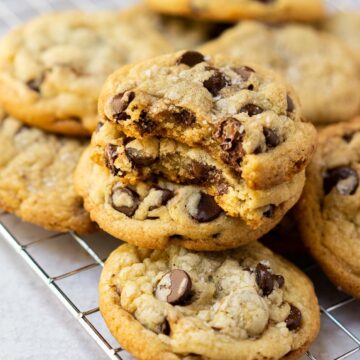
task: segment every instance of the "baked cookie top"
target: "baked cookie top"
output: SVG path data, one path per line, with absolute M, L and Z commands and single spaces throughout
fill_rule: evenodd
M 347 12 L 341 11 L 327 18 L 322 22 L 321 26 L 324 30 L 333 34 L 337 36 L 347 45 L 353 50 L 358 59 L 360 65 L 360 12 Z
M 90 133 L 96 126 L 97 99 L 102 85 L 107 76 L 122 65 L 134 62 L 160 54 L 172 51 L 172 47 L 150 23 L 144 16 L 137 17 L 133 11 L 121 13 L 111 12 L 88 13 L 77 11 L 71 11 L 50 14 L 34 19 L 11 32 L 0 43 L 0 102 L 7 112 L 26 123 L 59 133 L 82 135 Z
M 278 20 L 288 21 L 292 20 L 307 21 L 312 21 L 321 18 L 325 15 L 325 6 L 322 0 L 228 0 L 224 1 L 218 0 L 175 0 L 171 1 L 161 0 L 146 0 L 146 3 L 154 10 L 170 14 L 185 15 L 197 18 L 202 18 L 219 21 L 236 21 L 244 19 L 254 19 L 270 21 Z
M 77 140 L 47 134 L 41 130 L 23 125 L 21 122 L 11 117 L 6 116 L 2 113 L 0 119 L 0 142 L 1 146 L 0 161 L 0 208 L 11 213 L 15 214 L 24 220 L 54 231 L 73 231 L 84 233 L 95 230 L 95 226 L 90 220 L 89 214 L 84 210 L 82 199 L 75 192 L 73 184 L 73 173 L 81 154 L 85 147 L 84 143 Z
M 194 51 L 185 51 L 158 57 L 133 65 L 125 66 L 111 75 L 105 83 L 99 101 L 99 112 L 103 122 L 110 121 L 116 124 L 115 130 L 123 132 L 128 137 L 141 138 L 155 136 L 173 139 L 190 147 L 199 147 L 239 176 L 253 189 L 267 189 L 290 180 L 305 167 L 313 152 L 316 140 L 316 133 L 312 125 L 302 121 L 300 105 L 292 89 L 285 84 L 282 79 L 272 72 L 238 59 L 219 55 L 206 56 Z
M 227 31 L 219 38 L 201 47 L 200 51 L 206 54 L 213 54 L 220 53 L 235 56 L 245 62 L 254 62 L 277 71 L 294 87 L 300 98 L 304 117 L 317 124 L 322 123 L 336 122 L 348 119 L 358 114 L 360 106 L 360 83 L 359 68 L 352 52 L 333 35 L 318 31 L 310 27 L 302 25 L 293 25 L 271 26 L 255 22 L 246 21 L 239 24 L 235 27 Z
M 302 272 L 258 243 L 252 243 L 230 252 L 216 253 L 194 253 L 176 246 L 171 246 L 161 251 L 146 250 L 129 245 L 123 245 L 113 252 L 106 262 L 100 281 L 100 309 L 108 326 L 121 345 L 141 360 L 160 359 L 250 359 L 297 359 L 304 353 L 317 334 L 319 327 L 319 310 L 312 284 Z
M 212 196 L 203 191 L 201 187 L 194 185 L 178 185 L 155 176 L 146 182 L 139 181 L 132 185 L 125 184 L 107 168 L 96 163 L 91 158 L 90 147 L 82 156 L 75 174 L 75 185 L 78 192 L 84 199 L 84 206 L 90 213 L 92 219 L 97 222 L 103 230 L 120 239 L 136 245 L 152 249 L 163 249 L 169 244 L 178 244 L 189 249 L 212 251 L 234 248 L 259 238 L 275 226 L 289 209 L 297 202 L 300 196 L 304 181 L 304 171 L 293 177 L 293 195 L 273 209 L 270 205 L 268 209 L 268 216 L 264 217 L 260 225 L 255 228 L 250 227 L 242 219 L 226 216 Z
M 329 277 L 339 286 L 354 296 L 360 297 L 360 265 L 358 260 L 360 255 L 360 238 L 359 233 L 360 223 L 359 219 L 360 205 L 359 177 L 360 171 L 360 117 L 351 122 L 338 124 L 324 129 L 320 132 L 318 149 L 314 158 L 307 170 L 307 182 L 300 202 L 296 210 L 298 221 L 305 243 L 313 255 L 320 263 Z

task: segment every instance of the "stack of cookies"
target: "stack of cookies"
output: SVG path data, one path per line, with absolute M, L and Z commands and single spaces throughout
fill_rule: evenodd
M 360 15 L 338 15 L 326 19 L 321 0 L 293 1 L 288 0 L 266 1 L 237 0 L 227 1 L 179 0 L 175 1 L 147 0 L 147 5 L 140 5 L 120 13 L 101 13 L 63 12 L 40 17 L 11 32 L 0 44 L 0 141 L 3 150 L 0 156 L 0 208 L 50 230 L 86 233 L 100 228 L 124 242 L 106 261 L 100 283 L 100 308 L 107 325 L 123 347 L 140 360 L 171 359 L 255 360 L 260 359 L 299 359 L 315 339 L 319 329 L 319 308 L 312 284 L 301 271 L 257 241 L 270 232 L 286 217 L 297 222 L 291 233 L 282 234 L 280 240 L 295 248 L 300 237 L 333 281 L 351 294 L 360 298 L 360 255 L 359 228 L 360 119 L 349 121 L 360 113 Z M 308 21 L 307 25 L 287 23 L 283 21 Z M 314 125 L 321 128 L 319 137 Z

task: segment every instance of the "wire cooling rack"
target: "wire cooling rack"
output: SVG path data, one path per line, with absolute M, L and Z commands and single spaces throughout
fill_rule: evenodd
M 107 329 L 101 317 L 98 306 L 97 286 L 101 270 L 104 262 L 112 250 L 119 246 L 119 241 L 103 233 L 86 236 L 80 236 L 74 233 L 61 234 L 49 232 L 32 225 L 25 223 L 9 214 L 0 214 L 0 237 L 6 240 L 34 271 L 103 350 L 110 359 L 128 360 L 133 359 L 130 354 L 123 350 Z M 321 307 L 321 330 L 318 338 L 309 351 L 302 359 L 323 360 L 360 360 L 360 301 L 347 296 L 331 284 L 320 270 L 316 264 L 302 268 L 314 282 Z M 137 1 L 107 0 L 0 0 L 0 34 L 30 18 L 45 12 L 74 8 L 88 10 L 118 8 L 132 4 Z M 329 0 L 328 4 L 331 11 L 337 11 L 344 8 L 359 7 L 358 0 Z

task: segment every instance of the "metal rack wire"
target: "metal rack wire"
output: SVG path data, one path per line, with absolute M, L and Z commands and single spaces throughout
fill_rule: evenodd
M 96 292 L 98 279 L 104 261 L 112 250 L 119 246 L 119 241 L 111 238 L 103 233 L 83 237 L 73 233 L 66 234 L 52 233 L 24 223 L 10 214 L 0 214 L 0 238 L 4 238 L 35 272 L 104 351 L 110 359 L 129 360 L 133 358 L 112 338 L 101 317 L 97 303 L 97 296 Z M 312 265 L 304 270 L 314 282 L 321 306 L 322 326 L 319 338 L 303 359 L 321 360 L 360 359 L 360 301 L 349 297 L 337 289 L 329 282 L 316 265 Z M 0 34 L 29 18 L 45 12 L 70 8 L 93 10 L 100 8 L 117 8 L 128 5 L 137 1 L 107 0 L 98 1 L 94 0 L 30 0 L 24 1 L 0 0 Z M 90 284 L 88 288 L 93 290 L 92 296 L 76 293 L 77 285 L 87 276 Z M 328 0 L 329 8 L 336 11 L 343 5 L 350 6 L 356 2 L 351 0 L 341 2 Z M 64 263 L 58 259 L 68 259 Z M 60 256 L 65 253 L 73 256 Z

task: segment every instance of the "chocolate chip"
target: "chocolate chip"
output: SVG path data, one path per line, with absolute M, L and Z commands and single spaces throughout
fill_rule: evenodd
M 26 82 L 26 85 L 33 91 L 39 93 L 41 92 L 41 86 L 44 80 L 44 76 L 42 76 L 40 77 L 35 79 L 31 79 Z
M 292 99 L 288 94 L 287 97 L 287 112 L 293 112 L 295 108 L 294 103 Z
M 179 108 L 179 111 L 175 112 L 172 112 L 171 115 L 174 119 L 175 122 L 181 124 L 188 126 L 192 125 L 193 124 L 196 122 L 196 116 L 191 112 L 190 111 L 183 108 Z
M 352 140 L 356 132 L 351 132 L 344 134 L 342 137 L 344 140 L 345 141 L 348 143 L 350 143 Z
M 263 212 L 263 216 L 267 218 L 271 218 L 273 217 L 275 213 L 276 207 L 274 204 L 270 204 L 265 208 L 267 209 Z
M 331 169 L 327 170 L 324 176 L 323 186 L 325 194 L 329 194 L 331 190 L 335 187 L 340 195 L 353 195 L 356 191 L 358 187 L 359 183 L 359 177 L 356 171 L 350 167 L 345 166 L 341 166 Z
M 156 209 L 162 206 L 165 206 L 168 202 L 170 200 L 175 196 L 175 193 L 172 191 L 171 190 L 158 187 L 155 189 L 158 190 L 162 192 L 161 197 L 160 203 L 149 207 L 149 211 L 155 210 Z
M 131 189 L 127 187 L 123 187 L 115 185 L 111 192 L 110 199 L 112 207 L 116 210 L 124 214 L 129 217 L 133 216 L 137 209 L 140 203 L 140 197 L 136 192 Z
M 173 305 L 184 305 L 191 295 L 192 283 L 190 276 L 184 271 L 179 269 L 174 269 L 164 275 L 157 285 L 155 292 L 155 297 L 161 301 L 165 301 Z
M 156 127 L 156 123 L 153 122 L 153 121 L 148 118 L 148 115 L 145 110 L 141 111 L 137 124 L 137 127 L 141 135 L 141 136 L 152 133 Z
M 129 91 L 124 93 L 115 95 L 112 99 L 110 103 L 110 105 L 112 112 L 112 117 L 117 121 L 121 121 L 126 120 L 131 117 L 125 113 L 125 112 L 129 105 L 134 99 L 135 98 L 135 94 L 133 91 Z
M 200 223 L 206 223 L 214 220 L 219 217 L 222 212 L 222 210 L 215 201 L 213 197 L 209 195 L 202 192 L 200 192 L 200 198 L 198 203 L 197 206 L 195 214 L 192 214 L 192 217 Z
M 282 288 L 284 286 L 285 280 L 283 276 L 281 275 L 274 275 L 274 279 L 277 283 L 279 288 Z
M 192 67 L 199 63 L 204 62 L 205 60 L 204 56 L 200 53 L 196 51 L 188 51 L 184 53 L 183 53 L 179 59 L 177 61 L 177 65 L 184 64 L 190 67 Z
M 190 171 L 193 177 L 195 177 L 198 181 L 199 183 L 203 183 L 207 181 L 209 177 L 210 172 L 212 171 L 212 167 L 209 166 L 205 164 L 201 163 L 197 161 L 192 161 L 190 165 Z
M 259 287 L 262 291 L 263 296 L 265 296 L 270 295 L 274 288 L 274 279 L 273 274 L 269 271 L 269 267 L 261 263 L 258 263 L 255 270 L 256 276 L 256 282 Z
M 132 148 L 125 148 L 125 152 L 129 160 L 134 164 L 138 166 L 149 166 L 155 162 L 156 158 L 149 157 L 145 156 L 143 152 L 139 150 Z
M 265 127 L 263 129 L 263 133 L 265 137 L 265 141 L 267 146 L 267 148 L 274 148 L 280 144 L 280 142 L 281 142 L 279 137 L 275 131 L 269 128 Z
M 160 327 L 160 332 L 165 335 L 168 336 L 170 335 L 171 330 L 170 325 L 167 319 L 165 318 L 163 322 Z
M 124 140 L 125 148 L 125 153 L 126 155 L 133 165 L 140 167 L 152 165 L 157 160 L 158 156 L 158 140 L 155 138 L 149 137 L 142 140 L 128 138 Z
M 111 171 L 112 175 L 116 176 L 118 175 L 122 176 L 123 174 L 120 169 L 116 168 L 115 163 L 115 162 L 118 157 L 118 146 L 113 144 L 107 144 L 104 151 L 105 164 L 107 168 Z
M 241 114 L 242 113 L 246 113 L 251 117 L 262 113 L 263 111 L 264 110 L 260 107 L 256 105 L 252 104 L 248 104 L 244 106 L 240 109 Z
M 300 327 L 301 323 L 302 317 L 301 311 L 296 307 L 294 305 L 290 304 L 290 313 L 285 321 L 287 327 L 290 331 L 295 330 L 296 330 Z
M 208 79 L 203 82 L 203 86 L 215 97 L 219 94 L 222 89 L 230 84 L 230 81 L 226 78 L 224 74 L 218 70 L 217 69 L 209 68 L 209 69 L 213 70 L 213 74 L 211 75 L 209 79 Z
M 95 131 L 95 132 L 99 132 L 102 127 L 104 124 L 103 122 L 99 121 L 97 124 Z
M 255 73 L 255 70 L 250 67 L 246 66 L 242 66 L 240 67 L 235 69 L 235 72 L 240 75 L 243 81 L 247 81 L 250 77 L 252 73 Z

